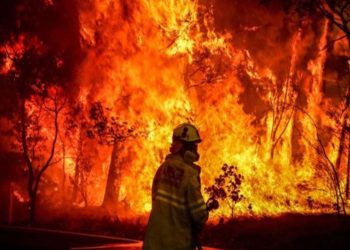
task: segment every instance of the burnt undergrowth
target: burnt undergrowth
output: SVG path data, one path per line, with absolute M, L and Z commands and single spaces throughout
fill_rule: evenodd
M 350 243 L 350 216 L 343 216 L 327 214 L 323 215 L 312 215 L 286 214 L 278 217 L 250 218 L 240 218 L 234 219 L 218 224 L 214 224 L 208 225 L 203 234 L 203 244 L 212 246 L 221 247 L 229 249 L 240 249 L 245 250 L 262 249 L 308 249 L 347 249 Z
M 330 214 L 316 215 L 286 214 L 276 217 L 265 217 L 261 218 L 251 217 L 242 217 L 212 222 L 208 223 L 202 235 L 202 244 L 208 246 L 226 249 L 240 250 L 289 249 L 346 249 L 350 244 L 350 216 L 343 216 Z M 44 228 L 96 234 L 100 235 L 122 237 L 131 239 L 142 240 L 146 229 L 147 217 L 139 217 L 132 219 L 119 219 L 106 210 L 99 208 L 92 208 L 88 209 L 82 209 L 72 210 L 68 213 L 62 214 L 57 213 L 55 216 L 41 216 L 36 226 Z M 22 222 L 18 221 L 16 225 L 26 225 Z

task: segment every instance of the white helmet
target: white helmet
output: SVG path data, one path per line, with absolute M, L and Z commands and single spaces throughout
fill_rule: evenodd
M 187 123 L 183 123 L 175 128 L 173 132 L 173 138 L 186 142 L 191 142 L 198 143 L 202 141 L 199 135 L 199 133 L 197 129 L 194 125 Z

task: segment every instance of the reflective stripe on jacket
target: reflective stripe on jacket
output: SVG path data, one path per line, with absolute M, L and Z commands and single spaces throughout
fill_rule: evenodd
M 186 250 L 195 249 L 195 236 L 203 229 L 204 225 L 208 218 L 208 212 L 200 188 L 199 167 L 193 164 L 187 163 L 179 154 L 171 154 L 166 157 L 165 161 L 158 169 L 153 181 L 152 190 L 152 209 L 149 220 L 143 246 L 143 250 Z

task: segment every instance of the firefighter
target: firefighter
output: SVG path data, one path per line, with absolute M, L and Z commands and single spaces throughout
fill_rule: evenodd
M 200 158 L 196 147 L 201 141 L 198 131 L 195 126 L 187 123 L 180 125 L 174 129 L 173 133 L 172 144 L 170 148 L 170 153 L 158 169 L 154 178 L 152 188 L 152 208 L 143 245 L 143 250 L 186 250 L 195 249 L 198 245 L 198 235 L 202 230 L 208 218 L 208 210 L 201 193 L 200 174 L 200 167 L 194 164 Z

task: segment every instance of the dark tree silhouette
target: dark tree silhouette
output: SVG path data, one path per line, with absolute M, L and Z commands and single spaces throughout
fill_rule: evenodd
M 58 117 L 64 106 L 64 97 L 62 100 L 62 92 L 50 82 L 56 82 L 55 72 L 59 70 L 55 60 L 50 53 L 46 54 L 40 43 L 36 38 L 24 39 L 24 51 L 14 46 L 9 45 L 5 47 L 7 59 L 11 60 L 13 67 L 8 73 L 6 80 L 13 84 L 18 100 L 18 114 L 13 116 L 13 121 L 17 138 L 26 163 L 28 175 L 28 186 L 27 188 L 30 200 L 29 204 L 30 220 L 31 224 L 35 223 L 35 218 L 37 195 L 41 179 L 44 173 L 51 164 L 54 156 L 58 135 Z M 53 126 L 53 139 L 49 147 L 47 135 L 43 134 L 43 126 Z M 48 156 L 42 153 L 47 150 Z
M 84 105 L 80 102 L 70 105 L 69 110 L 66 114 L 64 130 L 65 140 L 62 140 L 65 146 L 65 147 L 69 148 L 71 152 L 74 152 L 72 156 L 74 160 L 75 164 L 74 170 L 74 177 L 69 177 L 70 182 L 73 187 L 73 190 L 71 199 L 72 203 L 77 202 L 79 198 L 78 193 L 87 207 L 88 203 L 87 190 L 87 185 L 88 179 L 92 169 L 92 157 L 87 150 L 88 142 L 89 144 L 87 133 L 89 129 L 89 124 L 88 119 Z M 65 180 L 65 170 L 63 170 L 63 180 Z
M 90 129 L 86 131 L 89 137 L 97 139 L 100 144 L 113 146 L 111 157 L 110 166 L 108 172 L 107 182 L 103 202 L 103 206 L 109 207 L 113 207 L 118 203 L 119 187 L 119 183 L 118 183 L 121 173 L 120 169 L 118 169 L 117 158 L 118 160 L 118 144 L 131 137 L 135 137 L 139 136 L 143 134 L 138 128 L 138 126 L 132 126 L 127 123 L 123 121 L 118 117 L 113 116 L 109 116 L 111 109 L 103 107 L 102 103 L 97 102 L 92 104 L 89 114 L 90 122 L 91 120 Z
M 328 20 L 331 25 L 340 31 L 340 35 L 332 39 L 329 39 L 325 49 L 333 47 L 335 42 L 343 39 L 347 39 L 348 51 L 348 59 L 350 56 L 350 0 L 298 0 L 296 3 L 297 11 L 300 15 L 315 14 L 319 14 Z M 338 171 L 343 158 L 346 152 L 347 154 L 346 181 L 345 188 L 345 195 L 346 199 L 350 199 L 350 125 L 349 121 L 350 91 L 350 81 L 348 80 L 344 93 L 341 93 L 343 101 L 338 105 L 337 110 L 333 115 L 330 110 L 329 115 L 338 123 L 338 128 L 336 132 L 339 136 L 339 143 L 337 159 L 334 168 Z M 346 141 L 348 141 L 347 145 L 348 149 L 346 151 Z M 350 73 L 348 69 L 348 74 Z
M 30 199 L 30 224 L 35 223 L 35 216 L 37 193 L 40 188 L 40 183 L 45 172 L 54 163 L 56 146 L 58 139 L 59 129 L 58 120 L 66 99 L 65 91 L 67 80 L 72 78 L 75 63 L 81 58 L 79 47 L 79 28 L 78 17 L 75 12 L 75 1 L 60 1 L 54 4 L 49 1 L 39 0 L 35 4 L 27 0 L 16 0 L 12 1 L 0 1 L 0 62 L 2 89 L 0 96 L 3 101 L 0 115 L 10 120 L 15 127 L 13 134 L 18 140 L 18 145 L 22 152 L 28 178 L 27 188 Z M 48 136 L 44 131 L 45 129 L 53 132 Z
M 234 209 L 237 203 L 238 203 L 245 197 L 241 193 L 241 187 L 243 176 L 238 172 L 238 168 L 235 166 L 231 166 L 224 164 L 221 169 L 222 173 L 216 178 L 214 184 L 210 186 L 205 188 L 205 192 L 212 198 L 216 200 L 220 200 L 225 201 L 231 210 L 231 219 L 234 215 Z

